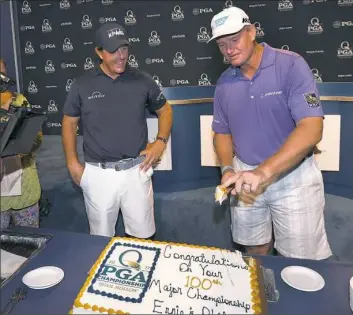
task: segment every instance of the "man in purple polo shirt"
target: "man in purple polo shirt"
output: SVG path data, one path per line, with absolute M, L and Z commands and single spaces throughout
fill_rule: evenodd
M 214 16 L 211 23 L 212 31 L 212 39 L 216 41 L 221 52 L 231 65 L 218 80 L 214 97 L 214 117 L 212 127 L 215 134 L 215 148 L 222 167 L 221 187 L 226 188 L 235 196 L 235 203 L 231 205 L 232 236 L 234 241 L 245 246 L 249 254 L 267 254 L 272 246 L 272 225 L 274 234 L 274 246 L 280 254 L 289 257 L 313 259 L 325 259 L 332 255 L 327 239 L 323 215 L 325 202 L 322 175 L 314 159 L 313 150 L 322 137 L 324 115 L 321 106 L 317 89 L 310 68 L 302 57 L 295 53 L 273 48 L 265 43 L 259 44 L 255 41 L 256 31 L 245 12 L 237 7 L 230 7 Z

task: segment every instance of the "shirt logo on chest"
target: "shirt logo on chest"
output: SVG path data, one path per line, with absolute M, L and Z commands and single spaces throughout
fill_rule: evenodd
M 281 95 L 282 93 L 282 91 L 270 91 L 272 92 L 261 93 L 261 95 L 259 95 L 263 98 L 264 97 L 272 96 Z
M 96 91 L 94 92 L 89 96 L 88 95 L 88 100 L 103 98 L 105 97 L 105 94 L 100 93 L 102 92 Z

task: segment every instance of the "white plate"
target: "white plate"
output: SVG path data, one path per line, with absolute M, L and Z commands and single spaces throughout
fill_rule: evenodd
M 31 288 L 38 289 L 43 289 L 48 288 L 57 284 L 64 278 L 64 271 L 58 267 L 50 266 L 44 266 L 46 267 L 41 267 L 33 270 L 24 275 L 22 280 L 24 284 Z
M 284 282 L 296 289 L 309 292 L 321 290 L 325 286 L 325 282 L 323 278 L 320 274 L 313 270 L 302 266 L 290 266 L 285 268 L 281 272 L 281 276 Z

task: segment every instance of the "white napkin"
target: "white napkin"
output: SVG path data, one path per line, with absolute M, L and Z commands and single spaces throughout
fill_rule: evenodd
M 353 311 L 353 276 L 349 282 L 349 304 L 351 307 L 352 313 Z
M 2 158 L 1 165 L 2 169 L 1 170 L 2 175 L 1 178 L 1 196 L 17 196 L 21 194 L 22 168 L 21 157 L 17 156 L 13 156 Z
M 11 253 L 1 249 L 1 257 L 0 259 L 1 263 L 1 267 L 0 269 L 2 278 L 7 278 L 11 276 L 27 259 L 27 258 L 17 255 Z

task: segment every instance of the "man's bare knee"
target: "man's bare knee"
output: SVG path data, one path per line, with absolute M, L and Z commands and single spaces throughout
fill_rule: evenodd
M 265 255 L 269 254 L 270 251 L 272 246 L 272 242 L 262 245 L 252 246 L 246 246 L 246 253 L 249 254 L 261 255 Z

